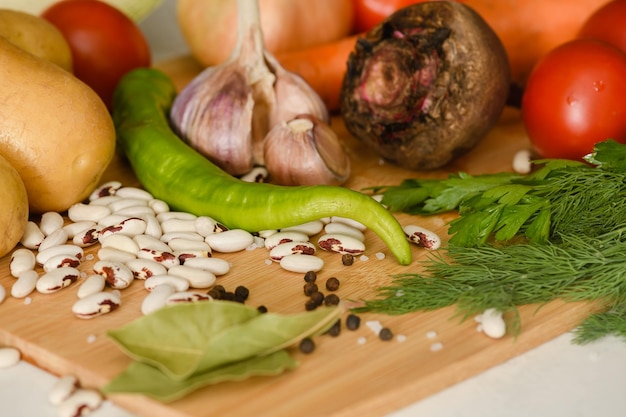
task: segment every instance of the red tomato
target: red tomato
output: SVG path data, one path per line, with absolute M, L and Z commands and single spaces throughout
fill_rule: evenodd
M 541 59 L 530 74 L 522 100 L 522 116 L 529 138 L 540 155 L 547 158 L 556 158 L 579 159 L 592 151 L 594 144 L 611 138 L 622 143 L 626 142 L 626 107 L 623 102 L 626 95 L 626 54 L 604 42 L 593 40 L 573 40 L 554 49 Z
M 428 1 L 429 0 L 353 0 L 354 18 L 354 32 L 356 33 L 368 31 L 395 11 L 412 4 Z
M 68 42 L 72 53 L 74 74 L 93 89 L 111 109 L 113 91 L 122 76 L 130 70 L 140 67 L 148 67 L 151 63 L 151 56 L 149 46 L 143 34 L 135 23 L 121 11 L 103 2 L 96 0 L 65 0 L 54 4 L 44 11 L 41 16 L 52 23 L 61 31 Z
M 596 39 L 602 40 L 611 44 L 626 52 L 626 0 L 615 0 L 606 4 L 593 13 L 585 22 L 580 30 L 578 37 Z

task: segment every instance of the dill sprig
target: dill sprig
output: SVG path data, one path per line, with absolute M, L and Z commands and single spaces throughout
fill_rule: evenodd
M 521 325 L 517 308 L 522 305 L 547 303 L 554 300 L 599 302 L 607 308 L 605 312 L 592 315 L 577 330 L 576 343 L 584 343 L 611 333 L 626 336 L 626 146 L 613 141 L 599 143 L 586 159 L 589 164 L 563 160 L 536 161 L 543 166 L 526 176 L 505 173 L 476 176 L 460 173 L 441 180 L 407 179 L 398 186 L 374 188 L 391 210 L 423 215 L 458 210 L 459 216 L 450 223 L 449 232 L 452 236 L 444 250 L 434 253 L 421 263 L 421 272 L 393 276 L 391 285 L 379 289 L 380 298 L 366 301 L 361 311 L 374 311 L 393 314 L 433 310 L 455 304 L 463 319 L 491 308 L 513 313 L 512 332 L 520 332 Z

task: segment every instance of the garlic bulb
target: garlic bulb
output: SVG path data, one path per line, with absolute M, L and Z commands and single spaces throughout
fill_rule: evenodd
M 273 127 L 265 138 L 264 149 L 265 164 L 270 174 L 270 180 L 274 183 L 285 185 L 314 185 L 321 184 L 338 185 L 343 184 L 350 176 L 350 160 L 337 136 L 327 123 L 314 116 L 305 114 L 297 116 L 291 120 L 278 123 Z
M 255 165 L 264 165 L 263 139 L 274 124 L 294 117 L 293 111 L 313 114 L 323 120 L 328 120 L 328 112 L 319 96 L 298 76 L 285 71 L 264 47 L 259 15 L 258 0 L 238 0 L 238 36 L 236 45 L 229 59 L 223 64 L 207 68 L 186 86 L 175 99 L 170 114 L 171 121 L 178 134 L 190 145 L 233 176 L 248 173 Z

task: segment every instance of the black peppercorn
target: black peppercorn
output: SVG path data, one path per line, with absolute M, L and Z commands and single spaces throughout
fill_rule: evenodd
M 262 305 L 261 305 L 257 307 L 257 309 L 260 313 L 264 313 L 268 312 L 268 308 L 266 306 Z
M 319 305 L 321 305 L 324 301 L 325 297 L 324 294 L 318 291 L 316 291 L 310 295 L 310 299 L 317 303 Z
M 315 349 L 315 344 L 314 342 L 311 338 L 307 337 L 303 339 L 302 339 L 299 344 L 299 350 L 303 353 L 307 354 L 312 353 Z
M 307 282 L 315 282 L 317 277 L 317 275 L 315 271 L 307 271 L 304 276 L 304 280 Z
M 318 285 L 312 282 L 308 282 L 304 285 L 303 290 L 304 288 L 304 294 L 307 296 L 309 296 L 315 292 L 319 291 L 318 290 Z
M 335 291 L 339 288 L 340 284 L 340 282 L 336 277 L 332 277 L 327 280 L 325 285 L 327 290 L 331 291 Z
M 393 338 L 393 334 L 391 330 L 389 328 L 385 327 L 384 327 L 380 330 L 379 334 L 379 338 L 382 340 L 387 341 L 392 339 Z
M 335 294 L 329 294 L 324 298 L 324 302 L 326 306 L 333 306 L 338 305 L 340 301 L 339 297 Z
M 339 320 L 337 320 L 327 331 L 326 333 L 331 336 L 334 337 L 335 337 L 339 336 L 341 329 L 341 321 Z
M 354 260 L 354 256 L 350 254 L 343 254 L 342 257 L 342 264 L 346 266 L 349 266 L 353 264 Z
M 309 298 L 306 302 L 305 305 L 305 310 L 307 311 L 311 311 L 316 309 L 319 305 L 315 300 Z
M 352 313 L 347 316 L 346 321 L 346 327 L 350 330 L 356 330 L 360 327 L 361 319 L 360 317 Z
M 249 296 L 249 290 L 247 287 L 243 286 L 239 285 L 241 286 L 237 286 L 235 290 L 235 295 L 241 299 L 246 301 Z

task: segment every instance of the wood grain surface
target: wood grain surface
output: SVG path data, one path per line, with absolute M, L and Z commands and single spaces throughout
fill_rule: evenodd
M 111 400 L 139 416 L 160 417 L 199 417 L 203 416 L 242 417 L 297 417 L 381 416 L 414 402 L 501 363 L 572 329 L 594 308 L 590 304 L 556 302 L 541 307 L 527 306 L 521 309 L 523 330 L 520 336 L 492 340 L 476 330 L 477 324 L 471 319 L 462 322 L 456 318 L 452 307 L 432 312 L 390 316 L 378 314 L 362 314 L 363 321 L 378 320 L 405 340 L 380 341 L 364 324 L 357 332 L 343 329 L 339 337 L 319 336 L 314 354 L 306 355 L 292 350 L 301 363 L 297 369 L 278 376 L 252 378 L 243 382 L 224 383 L 204 388 L 176 402 L 163 404 L 138 395 L 113 395 Z M 106 336 L 105 332 L 141 316 L 140 304 L 147 293 L 141 281 L 122 291 L 122 307 L 113 313 L 91 320 L 82 320 L 72 316 L 71 307 L 76 299 L 77 283 L 50 296 L 32 292 L 29 303 L 9 296 L 0 306 L 0 345 L 17 346 L 27 360 L 57 375 L 72 374 L 78 376 L 83 386 L 100 388 L 131 362 Z M 340 119 L 333 119 L 333 125 L 349 147 L 353 163 L 353 172 L 348 186 L 357 189 L 373 185 L 396 184 L 409 176 L 440 177 L 459 170 L 474 173 L 509 171 L 514 153 L 529 146 L 517 111 L 508 109 L 495 128 L 472 152 L 456 161 L 444 170 L 419 174 L 382 163 L 374 154 L 363 147 L 347 133 Z M 304 311 L 303 276 L 284 271 L 276 264 L 266 265 L 268 254 L 264 248 L 233 254 L 215 255 L 229 260 L 233 266 L 228 274 L 217 280 L 229 290 L 242 283 L 250 288 L 249 305 L 265 305 L 274 312 L 292 313 Z M 409 266 L 400 266 L 376 235 L 366 231 L 367 261 L 358 260 L 351 266 L 343 266 L 339 255 L 321 252 L 326 264 L 319 274 L 320 283 L 332 275 L 340 279 L 341 285 L 337 293 L 344 300 L 374 297 L 376 289 L 390 282 L 390 275 L 420 270 L 419 261 L 428 255 L 425 249 L 413 247 L 414 262 Z M 182 87 L 200 68 L 193 60 L 184 57 L 159 65 Z M 446 224 L 455 214 L 425 218 L 398 214 L 401 224 L 418 224 L 433 230 L 446 239 Z M 139 185 L 123 158 L 117 157 L 102 180 L 120 180 L 126 185 Z M 14 279 L 9 273 L 9 256 L 0 259 L 0 282 L 9 292 Z M 85 261 L 79 269 L 89 272 L 94 261 Z M 387 255 L 382 260 L 376 259 L 377 252 Z M 441 350 L 433 349 L 433 344 L 440 344 Z M 86 251 L 95 254 L 97 246 Z

